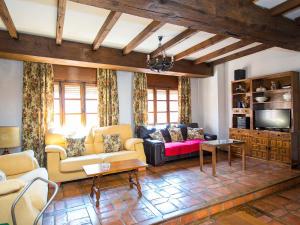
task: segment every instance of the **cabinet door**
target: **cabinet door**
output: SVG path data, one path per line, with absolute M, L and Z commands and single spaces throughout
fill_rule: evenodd
M 254 134 L 256 136 L 252 136 L 251 139 L 251 156 L 254 157 L 262 159 L 268 159 L 268 148 L 269 144 L 268 142 L 268 138 L 264 137 L 259 137 Z

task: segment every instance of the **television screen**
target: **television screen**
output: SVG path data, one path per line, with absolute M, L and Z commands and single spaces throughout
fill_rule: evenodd
M 291 118 L 289 109 L 279 109 L 275 110 L 255 110 L 255 127 L 258 128 L 272 128 L 283 129 L 290 128 L 290 120 Z

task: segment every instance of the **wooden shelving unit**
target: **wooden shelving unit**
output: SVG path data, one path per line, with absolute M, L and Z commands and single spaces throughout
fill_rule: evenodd
M 252 78 L 235 81 L 232 81 L 232 127 L 229 132 L 231 138 L 243 140 L 247 142 L 247 155 L 250 156 L 262 159 L 287 163 L 293 166 L 300 164 L 300 103 L 299 99 L 300 95 L 299 80 L 299 72 L 285 72 L 264 76 L 260 76 Z M 264 130 L 256 130 L 254 119 L 254 111 L 264 109 L 290 109 L 291 113 L 291 125 L 290 129 L 283 132 Z M 238 117 L 248 117 L 251 125 L 246 129 L 241 129 L 237 127 L 237 121 Z M 269 98 L 264 102 L 256 102 L 255 97 L 263 96 Z M 287 93 L 291 92 L 291 100 L 286 102 L 283 98 L 283 94 Z M 240 154 L 240 148 L 233 148 L 232 151 L 236 154 Z M 266 90 L 262 92 L 256 90 L 260 87 L 266 88 Z M 273 81 L 277 85 L 276 89 L 271 89 Z

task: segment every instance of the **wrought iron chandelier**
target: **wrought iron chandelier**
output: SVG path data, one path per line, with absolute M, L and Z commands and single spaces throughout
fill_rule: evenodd
M 166 71 L 170 70 L 173 66 L 174 64 L 174 60 L 173 56 L 168 58 L 166 55 L 164 48 L 163 48 L 161 43 L 163 36 L 158 36 L 159 44 L 158 43 L 158 48 L 161 49 L 161 50 L 158 56 L 151 58 L 151 57 L 148 53 L 147 58 L 147 66 L 153 71 L 159 72 L 162 71 Z

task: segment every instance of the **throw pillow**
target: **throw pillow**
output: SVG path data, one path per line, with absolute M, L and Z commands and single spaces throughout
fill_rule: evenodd
M 150 137 L 155 140 L 161 141 L 165 143 L 164 137 L 163 136 L 161 132 L 162 131 L 157 130 L 159 131 L 155 131 L 154 133 L 149 134 Z
M 204 139 L 204 133 L 202 128 L 192 128 L 188 127 L 187 129 L 188 133 L 188 140 L 197 139 Z
M 6 181 L 6 175 L 1 169 L 0 172 L 0 183 Z
M 183 137 L 181 131 L 181 129 L 176 127 L 172 127 L 168 129 L 171 137 L 172 142 L 176 142 L 183 141 Z
M 103 135 L 103 141 L 104 151 L 105 153 L 116 152 L 120 151 L 122 147 L 121 139 L 119 134 L 111 134 L 107 135 Z
M 78 156 L 82 155 L 82 154 L 85 150 L 85 137 L 66 137 L 66 149 L 67 157 L 71 157 Z
M 162 135 L 165 142 L 168 143 L 172 141 L 171 138 L 170 134 L 169 133 L 168 128 L 163 128 L 165 129 L 160 129 L 160 131 Z

